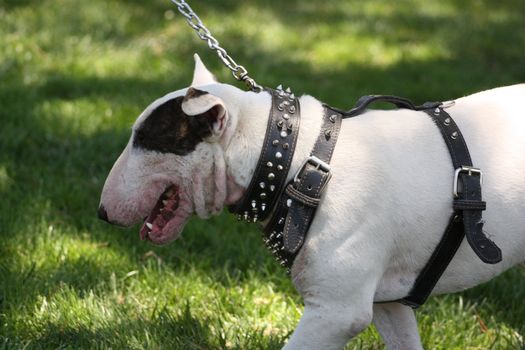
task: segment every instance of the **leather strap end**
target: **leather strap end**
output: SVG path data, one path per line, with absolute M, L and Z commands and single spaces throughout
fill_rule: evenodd
M 502 252 L 500 248 L 491 240 L 487 237 L 480 228 L 479 231 L 473 234 L 467 234 L 466 236 L 469 243 L 472 248 L 476 254 L 484 263 L 491 264 L 496 264 L 502 261 Z
M 459 204 L 457 205 L 465 207 L 462 211 L 464 230 L 469 244 L 476 254 L 484 263 L 491 264 L 496 264 L 502 260 L 502 254 L 501 250 L 493 241 L 488 238 L 483 230 L 484 222 L 482 218 L 482 209 L 476 209 L 472 207 L 483 206 L 484 203 L 481 197 L 481 184 L 479 178 L 465 174 L 462 174 L 461 178 L 464 186 L 464 190 L 460 199 L 455 201 L 454 205 Z
M 303 245 L 306 233 L 308 229 L 312 218 L 312 214 L 316 209 L 308 206 L 307 206 L 295 201 L 287 196 L 285 196 L 287 202 L 291 201 L 285 220 L 283 232 L 283 243 L 285 251 L 291 254 L 295 254 Z

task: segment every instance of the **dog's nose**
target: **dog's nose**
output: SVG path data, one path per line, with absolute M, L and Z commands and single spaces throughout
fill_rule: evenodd
M 98 209 L 98 215 L 99 219 L 103 220 L 107 222 L 109 222 L 107 213 L 103 205 L 99 205 L 101 206 Z

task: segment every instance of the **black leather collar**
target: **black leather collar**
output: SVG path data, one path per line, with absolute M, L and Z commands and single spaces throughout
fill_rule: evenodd
M 285 90 L 280 86 L 275 90 L 269 88 L 265 90 L 272 95 L 272 103 L 262 150 L 253 176 L 245 195 L 237 205 L 229 208 L 233 213 L 237 214 L 238 219 L 253 222 L 261 221 L 268 218 L 282 191 L 288 174 L 295 150 L 300 124 L 300 106 L 298 100 L 289 88 Z
M 289 89 L 283 90 L 280 85 L 276 90 L 266 89 L 272 96 L 272 104 L 262 150 L 253 176 L 245 195 L 236 206 L 228 208 L 237 215 L 239 220 L 254 222 L 268 220 L 264 229 L 264 241 L 281 265 L 289 271 L 295 258 L 303 244 L 324 190 L 331 177 L 331 173 L 329 164 L 338 136 L 341 124 L 341 113 L 330 107 L 324 106 L 323 123 L 318 137 L 310 156 L 306 159 L 292 181 L 285 186 L 296 146 L 300 123 L 300 108 L 299 101 Z

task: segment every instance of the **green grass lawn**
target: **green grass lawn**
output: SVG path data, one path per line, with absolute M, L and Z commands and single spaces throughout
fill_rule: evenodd
M 196 51 L 223 82 L 234 83 L 229 73 L 188 27 L 168 0 L 91 0 L 0 0 L 0 349 L 106 348 L 125 349 L 279 349 L 296 325 L 302 312 L 301 300 L 289 280 L 266 251 L 255 227 L 237 223 L 226 213 L 209 221 L 191 220 L 180 240 L 166 247 L 155 247 L 139 240 L 137 227 L 121 230 L 98 221 L 96 215 L 100 191 L 110 167 L 127 142 L 131 124 L 144 107 L 156 97 L 189 84 L 193 68 L 192 54 Z M 525 82 L 525 2 L 521 0 L 422 0 L 246 1 L 190 1 L 197 12 L 239 63 L 244 64 L 262 85 L 290 84 L 297 92 L 312 94 L 335 106 L 349 108 L 359 96 L 372 93 L 398 94 L 419 102 L 452 98 L 501 85 Z M 522 265 L 484 285 L 463 293 L 434 298 L 417 312 L 422 338 L 426 349 L 525 349 L 525 269 Z M 379 337 L 372 327 L 349 344 L 347 349 L 384 349 Z

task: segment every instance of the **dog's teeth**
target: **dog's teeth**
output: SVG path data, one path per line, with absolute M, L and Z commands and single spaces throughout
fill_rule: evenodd
M 151 223 L 147 222 L 146 225 L 150 230 L 154 227 L 153 226 Z
M 164 206 L 167 206 L 168 204 L 168 200 L 163 200 L 162 202 Z

